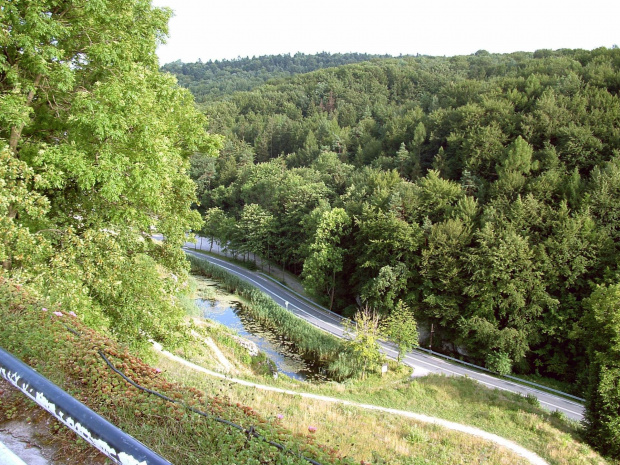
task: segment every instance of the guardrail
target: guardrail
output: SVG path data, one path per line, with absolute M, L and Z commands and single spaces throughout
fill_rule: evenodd
M 495 376 L 500 376 L 515 381 L 515 382 L 529 385 L 545 391 L 552 392 L 581 402 L 585 402 L 585 399 L 562 391 L 557 390 L 541 384 L 519 378 L 509 375 L 500 375 L 486 368 L 467 362 L 421 347 L 417 347 L 416 350 L 420 350 L 445 359 L 483 371 L 490 373 Z M 316 308 L 333 315 L 342 320 L 346 318 L 320 305 L 308 298 L 298 293 L 285 284 L 262 272 L 259 272 L 259 274 L 285 289 Z
M 563 396 L 583 402 L 585 402 L 585 399 L 536 383 L 519 378 L 509 375 L 499 375 L 495 372 L 486 368 L 467 362 L 421 347 L 417 347 L 416 350 L 424 351 L 433 355 L 475 368 L 482 371 L 488 372 L 496 376 L 500 376 L 514 381 L 520 383 L 524 383 L 538 388 L 544 390 L 559 394 Z
M 0 347 L 0 375 L 24 394 L 77 434 L 88 443 L 95 447 L 117 464 L 156 465 L 171 465 L 170 463 L 78 401 L 24 363 Z
M 339 314 L 322 306 L 303 295 L 297 292 L 283 283 L 263 272 L 259 272 L 260 275 L 278 285 L 285 288 L 289 292 L 293 294 L 307 303 L 325 312 L 329 313 L 334 316 L 338 319 L 342 320 L 346 320 L 346 318 Z

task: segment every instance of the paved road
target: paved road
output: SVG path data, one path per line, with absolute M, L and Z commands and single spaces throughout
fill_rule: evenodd
M 518 393 L 524 396 L 533 395 L 537 397 L 542 407 L 552 411 L 558 410 L 571 419 L 579 420 L 583 418 L 584 408 L 581 404 L 540 390 L 495 377 L 489 374 L 453 363 L 438 357 L 418 351 L 412 351 L 404 357 L 403 361 L 414 369 L 414 376 L 421 376 L 430 372 L 454 376 L 467 376 L 488 387 Z M 206 260 L 225 269 L 255 286 L 268 295 L 278 304 L 317 327 L 338 337 L 343 337 L 342 317 L 313 305 L 309 300 L 290 290 L 260 273 L 253 272 L 220 259 L 193 251 L 186 247 L 185 253 Z M 396 358 L 397 352 L 392 344 L 382 342 L 381 347 L 383 352 L 392 358 Z

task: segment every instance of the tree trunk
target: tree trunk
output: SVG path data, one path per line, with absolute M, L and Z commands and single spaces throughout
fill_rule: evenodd
M 12 258 L 9 250 L 9 254 L 5 260 L 3 260 L 2 264 L 2 268 L 6 271 L 10 271 L 12 267 Z M 17 211 L 14 207 L 12 203 L 8 208 L 8 215 L 7 215 L 10 221 L 15 219 L 17 215 Z
M 12 152 L 17 156 L 17 148 L 22 131 L 25 125 L 21 124 L 22 125 L 11 127 L 11 131 L 9 141 L 9 146 Z M 38 74 L 33 83 L 33 89 L 30 90 L 27 97 L 26 105 L 28 106 L 31 104 L 35 94 L 35 89 L 39 84 L 43 74 Z

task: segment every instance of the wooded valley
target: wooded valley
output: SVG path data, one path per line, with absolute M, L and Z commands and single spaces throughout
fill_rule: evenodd
M 576 394 L 603 383 L 618 384 L 618 335 L 620 232 L 617 225 L 620 213 L 620 49 L 566 50 L 493 55 L 481 50 L 472 56 L 375 59 L 273 81 L 249 91 L 223 95 L 201 106 L 211 120 L 211 131 L 227 137 L 219 159 L 194 154 L 190 173 L 197 184 L 201 210 L 206 222 L 201 234 L 218 239 L 240 254 L 251 252 L 265 256 L 302 275 L 306 288 L 335 310 L 349 316 L 363 303 L 386 316 L 401 302 L 413 309 L 420 325 L 435 327 L 435 346 L 466 356 L 500 372 L 536 373 L 573 383 Z M 185 74 L 180 81 L 192 88 Z

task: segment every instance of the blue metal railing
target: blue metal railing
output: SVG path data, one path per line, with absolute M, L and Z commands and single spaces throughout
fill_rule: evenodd
M 0 375 L 24 394 L 77 434 L 88 443 L 95 447 L 117 464 L 156 465 L 171 465 L 170 463 L 78 401 L 8 352 L 0 348 Z

